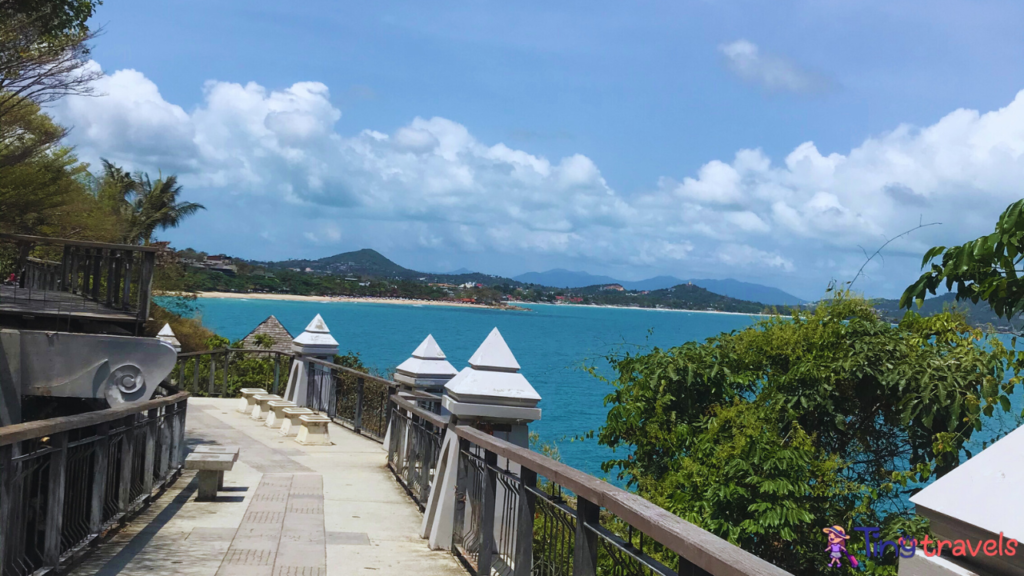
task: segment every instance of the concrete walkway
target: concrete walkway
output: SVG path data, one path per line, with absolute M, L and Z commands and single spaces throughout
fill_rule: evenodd
M 466 576 L 465 570 L 449 552 L 431 551 L 417 533 L 423 516 L 386 467 L 386 453 L 380 444 L 332 424 L 329 430 L 334 446 L 305 447 L 234 410 L 236 400 L 193 398 L 188 401 L 187 434 L 190 448 L 203 443 L 240 446 L 240 459 L 225 477 L 225 486 L 217 502 L 195 503 L 197 487 L 193 472 L 187 472 L 165 494 L 70 573 L 76 575 L 121 576 L 177 574 L 203 576 L 333 576 L 367 574 L 382 576 L 416 574 L 446 576 Z

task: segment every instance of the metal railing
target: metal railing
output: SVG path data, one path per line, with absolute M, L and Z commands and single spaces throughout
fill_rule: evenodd
M 262 387 L 275 394 L 282 393 L 294 356 L 290 354 L 272 350 L 231 348 L 221 348 L 202 352 L 179 353 L 177 362 L 169 377 L 174 385 L 197 396 L 212 397 L 236 397 L 240 388 L 253 387 Z
M 552 459 L 469 426 L 449 424 L 449 420 L 420 407 L 407 397 L 396 395 L 391 397 L 393 408 L 388 457 L 389 468 L 422 508 L 434 483 L 445 431 L 453 431 L 458 439 L 458 462 L 455 484 L 452 548 L 473 575 L 558 576 L 636 575 L 791 576 L 787 572 L 686 521 L 640 497 Z
M 302 358 L 308 363 L 306 396 L 304 406 L 318 412 L 322 412 L 336 422 L 348 425 L 356 432 L 382 442 L 387 432 L 390 409 L 390 397 L 396 390 L 398 386 L 395 382 L 332 363 L 312 358 Z
M 444 433 L 450 418 L 437 415 L 427 407 L 422 407 L 411 400 L 417 396 L 409 398 L 396 394 L 391 396 L 392 412 L 388 451 L 388 465 L 396 477 L 422 510 L 428 502 L 430 486 L 434 481 L 437 464 L 441 449 Z M 440 398 L 435 396 L 438 402 Z
M 0 428 L 0 576 L 25 576 L 54 570 L 83 551 L 110 528 L 140 508 L 158 491 L 178 477 L 184 458 L 187 392 L 167 397 L 79 415 L 25 423 Z

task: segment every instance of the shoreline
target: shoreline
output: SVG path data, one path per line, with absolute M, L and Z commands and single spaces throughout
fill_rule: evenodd
M 213 292 L 197 292 L 196 296 L 201 299 L 227 299 L 337 303 L 359 303 L 442 306 L 479 309 L 529 311 L 528 306 L 559 306 L 579 308 L 594 308 L 651 311 L 658 312 L 677 312 L 765 317 L 770 317 L 770 314 L 703 310 L 659 308 L 587 304 L 560 304 L 537 302 L 518 302 L 514 305 L 500 306 L 492 306 L 446 301 L 371 297 L 361 296 L 357 297 L 341 296 L 335 297 L 286 294 Z
M 196 296 L 201 299 L 232 299 L 309 302 L 338 303 L 379 303 L 386 304 L 443 306 L 479 309 L 506 310 L 523 310 L 514 306 L 492 306 L 459 302 L 431 300 L 368 297 L 362 296 L 357 297 L 341 296 L 334 297 L 328 296 L 314 296 L 287 294 L 252 293 L 210 292 L 197 292 Z

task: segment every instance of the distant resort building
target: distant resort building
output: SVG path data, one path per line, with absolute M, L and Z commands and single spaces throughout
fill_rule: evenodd
M 242 348 L 251 349 L 261 349 L 256 338 L 257 335 L 265 335 L 269 337 L 273 340 L 273 344 L 270 349 L 278 352 L 287 353 L 292 353 L 291 345 L 293 337 L 287 329 L 277 320 L 275 316 L 271 315 L 247 335 L 242 341 Z

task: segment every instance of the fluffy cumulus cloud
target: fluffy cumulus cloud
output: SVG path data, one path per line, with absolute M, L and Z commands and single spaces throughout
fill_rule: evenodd
M 345 134 L 336 127 L 342 114 L 331 102 L 327 85 L 305 81 L 277 91 L 255 85 L 208 81 L 201 104 L 189 111 L 164 99 L 156 85 L 136 70 L 109 73 L 96 87 L 102 98 L 65 98 L 54 113 L 73 128 L 72 136 L 84 158 L 95 161 L 100 155 L 137 169 L 176 171 L 192 189 L 250 200 L 273 211 L 303 213 L 302 236 L 309 243 L 350 247 L 369 240 L 424 250 L 549 255 L 621 267 L 633 266 L 682 275 L 696 270 L 726 276 L 817 274 L 816 279 L 847 275 L 863 261 L 860 246 L 870 248 L 924 220 L 945 222 L 902 241 L 894 250 L 916 255 L 932 244 L 959 241 L 988 231 L 1001 208 L 1019 197 L 1024 174 L 1024 91 L 1005 108 L 985 113 L 960 109 L 924 128 L 904 126 L 868 139 L 848 153 L 823 153 L 811 141 L 797 146 L 784 158 L 775 161 L 759 150 L 740 150 L 731 158 L 710 160 L 694 174 L 654 179 L 647 191 L 625 196 L 615 191 L 592 160 L 581 153 L 554 160 L 501 144 L 480 142 L 468 128 L 449 118 L 417 118 L 388 134 L 369 129 Z M 755 47 L 732 46 L 726 56 L 763 67 L 764 82 L 788 89 L 801 87 L 800 71 L 760 54 Z M 253 242 L 275 236 L 265 228 L 251 232 Z M 352 229 L 363 231 L 361 239 L 348 236 Z
M 755 44 L 743 39 L 719 46 L 719 50 L 724 57 L 727 67 L 743 80 L 759 85 L 771 91 L 803 93 L 819 92 L 827 90 L 831 87 L 831 82 L 822 76 L 803 69 L 785 58 L 765 53 Z

